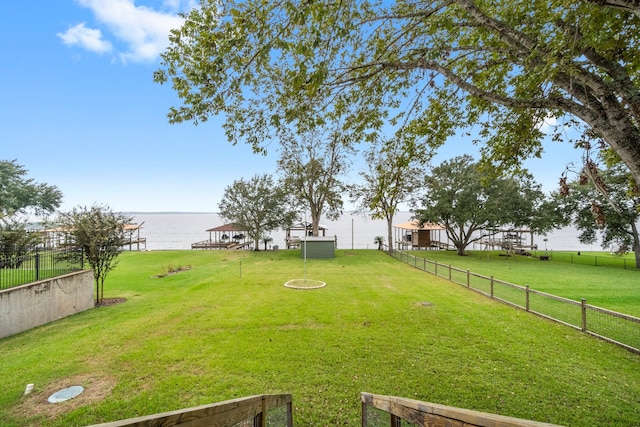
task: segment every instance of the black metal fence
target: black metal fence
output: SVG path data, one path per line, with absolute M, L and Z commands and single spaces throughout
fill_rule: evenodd
M 27 250 L 15 248 L 0 247 L 0 290 L 55 277 L 84 269 L 83 255 L 80 249 L 73 248 L 57 249 L 47 249 L 35 248 Z
M 576 301 L 534 290 L 527 286 L 522 286 L 499 280 L 491 276 L 485 276 L 413 255 L 400 251 L 394 251 L 393 256 L 402 261 L 422 270 L 451 281 L 483 294 L 489 297 L 548 319 L 564 324 L 623 347 L 635 353 L 640 353 L 640 318 L 627 315 L 587 304 L 586 300 Z

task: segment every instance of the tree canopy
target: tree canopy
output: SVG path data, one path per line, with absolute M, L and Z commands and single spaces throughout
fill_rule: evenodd
M 430 222 L 437 223 L 445 227 L 447 235 L 457 249 L 459 255 L 464 255 L 466 247 L 470 244 L 495 234 L 501 227 L 517 228 L 527 226 L 533 231 L 542 232 L 553 228 L 553 222 L 543 223 L 540 218 L 550 218 L 540 213 L 548 210 L 544 204 L 545 197 L 538 184 L 529 176 L 524 175 L 517 178 L 486 179 L 491 175 L 481 169 L 471 156 L 464 155 L 445 162 L 434 168 L 424 180 L 424 191 L 416 202 L 415 216 L 422 223 Z
M 247 233 L 250 239 L 254 240 L 254 250 L 259 250 L 259 243 L 261 239 L 265 239 L 268 232 L 291 225 L 298 213 L 291 206 L 289 196 L 282 187 L 276 184 L 270 175 L 255 175 L 248 180 L 241 179 L 234 181 L 231 185 L 226 187 L 222 199 L 218 205 L 220 215 L 227 220 L 234 223 Z
M 36 182 L 32 179 L 26 178 L 28 170 L 23 166 L 18 164 L 16 160 L 10 161 L 2 160 L 0 163 L 0 217 L 9 216 L 29 210 L 33 209 L 36 214 L 50 213 L 60 206 L 62 199 L 62 192 L 55 186 Z
M 348 155 L 352 151 L 348 142 L 336 132 L 328 132 L 314 131 L 298 136 L 286 137 L 285 143 L 281 144 L 282 148 L 281 156 L 278 162 L 283 179 L 286 191 L 290 192 L 294 199 L 310 211 L 312 232 L 317 237 L 321 217 L 323 213 L 330 219 L 337 219 L 342 213 L 343 202 L 342 196 L 346 189 L 341 179 L 348 169 Z
M 474 126 L 474 132 L 483 143 L 484 159 L 508 168 L 519 166 L 524 158 L 542 156 L 543 119 L 563 117 L 564 125 L 554 130 L 555 139 L 566 139 L 564 126 L 577 128 L 574 145 L 590 150 L 610 146 L 630 170 L 636 183 L 640 185 L 640 31 L 640 6 L 636 0 L 519 0 L 498 2 L 491 0 L 359 1 L 246 0 L 204 0 L 201 8 L 190 11 L 183 26 L 170 34 L 171 43 L 154 78 L 158 83 L 170 82 L 184 104 L 170 109 L 169 120 L 199 122 L 221 113 L 226 116 L 225 128 L 230 142 L 245 141 L 261 152 L 273 136 L 325 124 L 340 116 L 344 131 L 360 141 L 372 141 L 391 126 L 412 133 L 434 148 L 444 142 L 456 128 Z
M 640 269 L 640 237 L 638 229 L 638 221 L 640 217 L 640 193 L 635 186 L 629 186 L 630 178 L 628 171 L 619 163 L 615 163 L 599 171 L 594 163 L 590 162 L 582 170 L 578 177 L 568 183 L 557 195 L 562 211 L 570 221 L 580 232 L 579 238 L 580 242 L 590 244 L 601 238 L 601 244 L 603 248 L 611 247 L 618 252 L 625 252 L 630 249 L 635 253 L 636 267 Z

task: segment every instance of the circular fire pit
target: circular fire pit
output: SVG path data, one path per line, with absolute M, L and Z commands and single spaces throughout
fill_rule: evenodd
M 284 286 L 289 288 L 306 290 L 317 289 L 325 287 L 326 283 L 321 281 L 310 279 L 292 279 L 285 283 Z

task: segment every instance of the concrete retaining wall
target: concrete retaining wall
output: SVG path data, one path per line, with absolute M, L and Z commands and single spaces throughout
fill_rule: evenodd
M 47 323 L 94 307 L 93 290 L 93 271 L 86 270 L 0 291 L 0 338 L 16 334 Z

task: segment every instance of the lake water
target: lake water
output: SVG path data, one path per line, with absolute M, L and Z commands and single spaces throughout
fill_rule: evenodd
M 143 225 L 139 236 L 147 239 L 146 250 L 190 249 L 192 243 L 209 239 L 208 229 L 222 225 L 226 222 L 215 213 L 131 213 L 134 222 Z M 377 247 L 374 243 L 375 236 L 384 236 L 386 242 L 387 231 L 386 220 L 373 220 L 360 214 L 345 213 L 338 221 L 322 220 L 321 224 L 327 227 L 326 236 L 336 236 L 338 249 L 373 249 Z M 550 233 L 546 236 L 534 236 L 534 243 L 541 249 L 557 250 L 570 251 L 598 251 L 602 250 L 599 244 L 589 245 L 581 245 L 577 238 L 578 232 L 572 228 L 564 228 Z M 285 247 L 285 231 L 278 230 L 269 234 L 273 239 L 270 245 L 277 245 L 281 248 Z M 412 212 L 398 212 L 394 219 L 394 224 L 399 224 L 410 220 Z M 467 249 L 482 249 L 472 245 Z

